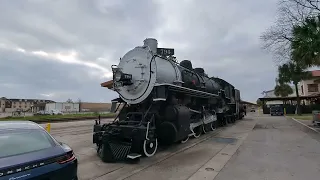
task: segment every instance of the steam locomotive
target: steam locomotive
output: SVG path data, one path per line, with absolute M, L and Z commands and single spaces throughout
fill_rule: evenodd
M 119 94 L 119 98 L 112 100 L 112 110 L 117 111 L 121 108 L 116 118 L 112 123 L 102 124 L 97 121 L 94 126 L 93 143 L 97 145 L 97 153 L 104 162 L 113 162 L 128 159 L 135 159 L 141 156 L 151 157 L 156 153 L 159 145 L 171 145 L 175 143 L 186 143 L 190 137 L 198 138 L 203 133 L 213 131 L 218 127 L 233 123 L 244 116 L 240 109 L 240 92 L 234 86 L 222 79 L 215 77 L 209 77 L 205 72 L 203 68 L 193 68 L 190 60 L 184 60 L 178 63 L 174 56 L 174 49 L 164 48 L 158 48 L 157 40 L 152 38 L 148 38 L 144 40 L 144 45 L 136 47 L 128 52 L 121 58 L 118 65 L 112 65 L 113 79 L 113 90 Z

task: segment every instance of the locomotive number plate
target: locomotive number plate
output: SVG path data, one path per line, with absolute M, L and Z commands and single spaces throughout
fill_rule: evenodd
M 157 48 L 157 54 L 164 56 L 167 56 L 174 55 L 174 49 L 166 48 Z
M 122 87 L 123 86 L 123 82 L 114 82 L 114 87 Z

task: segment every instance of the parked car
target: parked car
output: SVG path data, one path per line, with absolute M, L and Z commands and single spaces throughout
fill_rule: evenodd
M 72 150 L 69 146 L 56 140 L 42 127 L 35 123 L 27 121 L 2 121 L 0 124 L 0 179 L 35 179 L 66 180 L 76 180 L 78 179 L 77 175 L 78 163 L 77 159 Z
M 49 115 L 51 114 L 47 111 L 41 110 L 37 112 L 33 115 Z
M 57 110 L 51 110 L 50 113 L 52 115 L 63 115 L 63 113 L 61 111 Z
M 276 115 L 283 116 L 284 115 L 284 111 L 282 106 L 276 105 L 272 106 L 270 108 L 270 115 L 272 116 Z
M 255 108 L 253 106 L 250 111 L 251 112 L 255 112 Z

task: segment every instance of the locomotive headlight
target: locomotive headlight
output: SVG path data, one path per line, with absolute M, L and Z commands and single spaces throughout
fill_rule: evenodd
M 115 81 L 120 81 L 122 76 L 122 72 L 121 71 L 117 71 L 114 76 Z

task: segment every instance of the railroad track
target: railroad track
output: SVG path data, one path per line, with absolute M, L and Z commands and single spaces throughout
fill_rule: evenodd
M 167 154 L 162 157 L 157 157 L 157 155 L 153 156 L 154 157 L 149 158 L 150 162 L 138 164 L 133 167 L 129 165 L 126 169 L 126 164 L 111 171 L 92 178 L 89 180 L 95 180 L 102 179 L 106 178 L 109 179 L 108 175 L 111 175 L 115 173 L 120 170 L 120 171 L 123 170 L 130 173 L 123 173 L 125 174 L 115 179 L 118 180 L 122 180 L 127 179 L 133 176 L 146 169 L 156 165 L 164 161 L 169 159 L 174 156 L 187 150 L 211 138 L 215 136 L 220 132 L 225 129 L 229 127 L 230 125 L 226 127 L 221 127 L 217 129 L 216 130 L 205 134 L 197 138 L 190 139 L 187 143 L 178 145 L 180 147 L 177 147 L 177 145 L 173 145 L 170 149 L 175 150 L 174 151 Z M 160 148 L 157 154 L 159 154 L 165 149 L 161 148 Z M 153 158 L 156 161 L 152 161 Z

